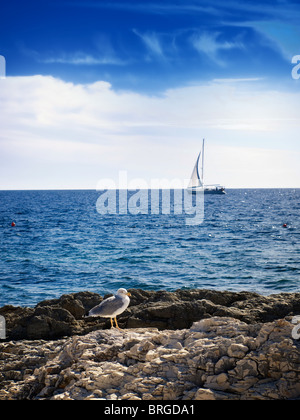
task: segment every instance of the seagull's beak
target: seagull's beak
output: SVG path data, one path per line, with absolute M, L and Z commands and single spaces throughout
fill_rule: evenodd
M 127 292 L 127 296 L 131 296 L 131 293 L 129 292 Z

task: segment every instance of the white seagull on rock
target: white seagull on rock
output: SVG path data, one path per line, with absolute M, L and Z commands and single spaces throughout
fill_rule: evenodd
M 131 294 L 124 288 L 119 288 L 115 296 L 110 297 L 104 300 L 98 305 L 93 308 L 89 311 L 88 316 L 110 318 L 111 322 L 111 327 L 114 328 L 113 319 L 115 320 L 116 326 L 119 330 L 120 328 L 117 322 L 116 316 L 124 312 L 128 306 L 130 302 L 130 298 Z

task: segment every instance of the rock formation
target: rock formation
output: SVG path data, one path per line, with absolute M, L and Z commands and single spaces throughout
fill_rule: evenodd
M 54 341 L 35 340 L 9 341 L 0 344 L 0 399 L 42 399 L 65 400 L 95 399 L 118 400 L 181 400 L 296 399 L 300 399 L 300 341 L 292 338 L 292 325 L 289 319 L 273 321 L 269 323 L 249 324 L 227 317 L 211 317 L 194 323 L 189 329 L 159 331 L 155 328 L 137 328 L 120 331 L 115 329 L 94 331 L 82 336 L 75 336 Z
M 215 316 L 222 317 L 231 317 L 250 324 L 260 322 L 268 322 L 296 314 L 300 314 L 300 293 L 285 293 L 268 296 L 262 296 L 258 294 L 249 292 L 236 292 L 205 290 L 179 290 L 175 292 L 157 291 L 147 291 L 136 289 L 130 289 L 132 296 L 130 306 L 118 319 L 121 328 L 143 328 L 147 327 L 173 330 L 190 328 L 193 323 L 202 319 Z M 75 294 L 64 295 L 57 299 L 42 301 L 33 308 L 25 308 L 6 306 L 0 309 L 0 315 L 5 316 L 7 328 L 7 335 L 9 339 L 55 339 L 76 334 L 83 335 L 95 330 L 111 328 L 109 319 L 98 318 L 98 319 L 84 317 L 92 307 L 100 303 L 103 299 L 99 294 L 88 292 L 80 292 Z
M 41 302 L 33 308 L 6 306 L 0 309 L 0 315 L 5 317 L 8 339 L 0 341 L 0 399 L 70 399 L 145 400 L 149 399 L 166 400 L 237 399 L 300 399 L 300 339 L 291 333 L 295 326 L 292 322 L 294 315 L 300 315 L 300 293 L 283 293 L 278 295 L 264 296 L 248 292 L 225 292 L 209 290 L 179 290 L 175 292 L 157 291 L 147 291 L 131 289 L 131 306 L 117 319 L 124 330 L 109 329 L 110 320 L 85 317 L 89 310 L 103 299 L 100 295 L 89 292 L 80 292 Z

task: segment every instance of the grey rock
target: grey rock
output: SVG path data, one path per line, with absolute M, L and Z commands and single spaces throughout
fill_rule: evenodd
M 8 399 L 15 400 L 25 399 L 34 400 L 93 400 L 101 398 L 107 400 L 271 400 L 300 399 L 300 340 L 293 340 L 291 334 L 293 326 L 290 318 L 277 320 L 269 323 L 250 324 L 228 317 L 211 317 L 194 323 L 190 329 L 160 331 L 155 328 L 128 329 L 121 331 L 115 329 L 94 331 L 82 336 L 75 336 L 57 340 L 31 340 L 11 341 L 0 343 L 0 400 Z

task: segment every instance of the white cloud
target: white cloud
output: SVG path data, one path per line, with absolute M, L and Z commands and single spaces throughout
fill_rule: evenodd
M 191 38 L 191 42 L 193 46 L 199 53 L 203 53 L 207 55 L 211 59 L 216 62 L 220 65 L 225 65 L 224 61 L 220 59 L 218 55 L 220 51 L 229 50 L 236 48 L 240 49 L 244 48 L 243 44 L 239 42 L 222 41 L 219 39 L 221 34 L 217 32 L 213 33 L 209 33 L 203 32 L 205 33 L 195 33 Z
M 163 48 L 161 44 L 161 41 L 158 34 L 154 32 L 151 32 L 142 34 L 134 28 L 133 31 L 143 42 L 146 46 L 151 55 L 162 59 L 166 58 L 164 56 Z
M 33 49 L 28 48 L 23 45 L 20 47 L 21 51 L 24 55 L 33 59 L 37 62 L 47 64 L 52 64 L 56 63 L 61 64 L 66 64 L 78 66 L 81 65 L 85 66 L 100 65 L 110 65 L 123 66 L 128 64 L 128 61 L 121 59 L 112 46 L 108 37 L 99 35 L 94 40 L 94 46 L 97 52 L 93 54 L 88 54 L 79 50 L 70 52 L 58 51 L 39 52 Z
M 67 83 L 49 76 L 34 76 L 30 77 L 10 77 L 0 81 L 0 104 L 1 126 L 0 149 L 0 188 L 94 188 L 100 178 L 117 177 L 119 170 L 127 170 L 132 178 L 154 178 L 185 179 L 189 176 L 203 136 L 207 138 L 206 181 L 224 183 L 228 186 L 300 186 L 299 160 L 300 149 L 298 139 L 300 124 L 298 113 L 299 93 L 255 90 L 255 80 L 238 82 L 221 80 L 203 85 L 185 87 L 169 90 L 161 97 L 152 97 L 132 92 L 115 92 L 109 83 L 101 81 L 88 85 Z
M 300 173 L 300 169 L 298 164 L 300 157 L 300 151 L 267 148 L 230 146 L 229 147 L 221 146 L 207 146 L 206 163 L 207 166 L 206 175 L 213 183 L 217 183 L 221 181 L 226 185 L 239 188 L 245 186 L 245 180 L 249 187 L 279 188 L 292 187 L 300 187 L 299 181 Z
M 118 58 L 111 56 L 97 56 L 97 57 L 90 55 L 84 53 L 78 52 L 73 54 L 62 54 L 58 56 L 54 56 L 46 58 L 40 58 L 37 60 L 46 64 L 57 63 L 61 64 L 80 65 L 125 65 L 126 62 Z

